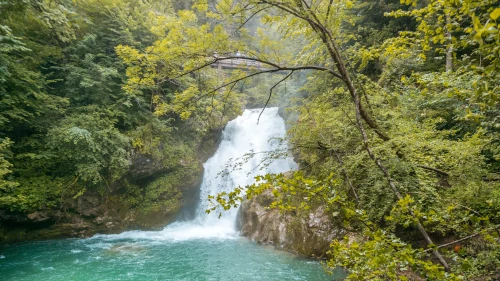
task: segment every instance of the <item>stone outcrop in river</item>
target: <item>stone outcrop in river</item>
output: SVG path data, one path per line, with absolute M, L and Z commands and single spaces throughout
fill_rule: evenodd
M 289 250 L 303 256 L 318 258 L 324 258 L 329 248 L 330 242 L 334 239 L 342 238 L 346 233 L 341 227 L 337 227 L 330 221 L 328 213 L 326 213 L 324 208 L 320 206 L 308 212 L 300 215 L 290 212 L 281 212 L 277 209 L 270 209 L 269 207 L 274 198 L 270 192 L 266 192 L 262 194 L 244 202 L 241 206 L 238 221 L 242 235 L 248 237 L 257 243 L 266 244 L 272 244 L 284 249 Z

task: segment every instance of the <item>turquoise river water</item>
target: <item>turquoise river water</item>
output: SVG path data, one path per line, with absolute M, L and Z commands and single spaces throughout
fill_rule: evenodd
M 98 236 L 88 239 L 72 239 L 15 244 L 0 248 L 0 280 L 30 280 L 187 280 L 310 280 L 315 281 L 331 280 L 335 277 L 326 275 L 318 261 L 299 258 L 286 252 L 276 250 L 272 247 L 259 246 L 243 237 L 198 239 L 181 241 L 132 239 L 115 237 Z

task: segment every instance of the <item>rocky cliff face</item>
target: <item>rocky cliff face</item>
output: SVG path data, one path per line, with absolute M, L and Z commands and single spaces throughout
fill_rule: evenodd
M 0 232 L 0 243 L 9 243 L 30 240 L 36 240 L 71 237 L 87 237 L 97 233 L 115 233 L 131 229 L 153 229 L 161 227 L 170 221 L 175 213 L 180 207 L 180 201 L 166 208 L 162 208 L 146 212 L 142 212 L 126 203 L 119 200 L 119 197 L 113 196 L 103 198 L 89 194 L 86 194 L 71 202 L 66 202 L 61 210 L 39 210 L 28 214 L 18 213 L 8 213 L 4 211 L 0 214 L 1 223 Z
M 241 206 L 238 221 L 242 235 L 248 237 L 257 243 L 268 244 L 273 244 L 281 248 L 295 252 L 303 256 L 319 258 L 324 258 L 329 248 L 330 242 L 334 239 L 342 238 L 346 233 L 339 227 L 334 227 L 323 207 L 320 206 L 313 210 L 305 214 L 298 214 L 290 212 L 283 213 L 276 209 L 268 209 L 273 200 L 273 195 L 269 193 L 265 193 L 244 202 Z

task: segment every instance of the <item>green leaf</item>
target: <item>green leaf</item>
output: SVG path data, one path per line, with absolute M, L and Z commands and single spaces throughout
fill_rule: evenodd
M 500 8 L 495 8 L 495 10 L 494 10 L 490 13 L 490 17 L 494 20 L 496 20 L 500 15 Z

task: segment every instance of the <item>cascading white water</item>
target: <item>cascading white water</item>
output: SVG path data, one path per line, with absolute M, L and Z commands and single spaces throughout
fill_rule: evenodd
M 287 144 L 282 140 L 286 133 L 284 121 L 278 114 L 278 108 L 266 108 L 257 124 L 258 117 L 262 109 L 248 109 L 240 116 L 228 123 L 223 131 L 222 140 L 215 154 L 204 163 L 204 174 L 202 183 L 200 187 L 200 199 L 197 207 L 195 220 L 185 222 L 178 222 L 171 224 L 160 231 L 130 231 L 115 235 L 107 235 L 107 239 L 120 239 L 125 238 L 181 241 L 199 238 L 233 238 L 237 237 L 236 221 L 237 209 L 232 209 L 223 213 L 219 219 L 219 210 L 207 215 L 205 211 L 209 208 L 208 195 L 215 196 L 222 192 L 229 192 L 239 186 L 244 187 L 253 183 L 256 175 L 285 172 L 296 169 L 297 165 L 291 157 L 269 159 L 269 153 L 287 149 Z
M 216 152 L 204 165 L 204 175 L 202 184 L 200 188 L 200 203 L 197 209 L 197 222 L 207 227 L 216 226 L 234 229 L 237 213 L 236 208 L 225 212 L 220 219 L 217 212 L 208 215 L 204 212 L 209 207 L 207 199 L 208 195 L 216 195 L 222 192 L 229 192 L 239 186 L 244 187 L 255 182 L 254 177 L 260 174 L 279 173 L 295 169 L 297 166 L 291 157 L 269 160 L 270 153 L 286 149 L 286 142 L 281 142 L 286 133 L 284 121 L 278 114 L 278 108 L 268 108 L 263 113 L 258 124 L 257 122 L 261 109 L 253 109 L 245 110 L 243 115 L 228 123 L 223 132 L 222 140 Z

